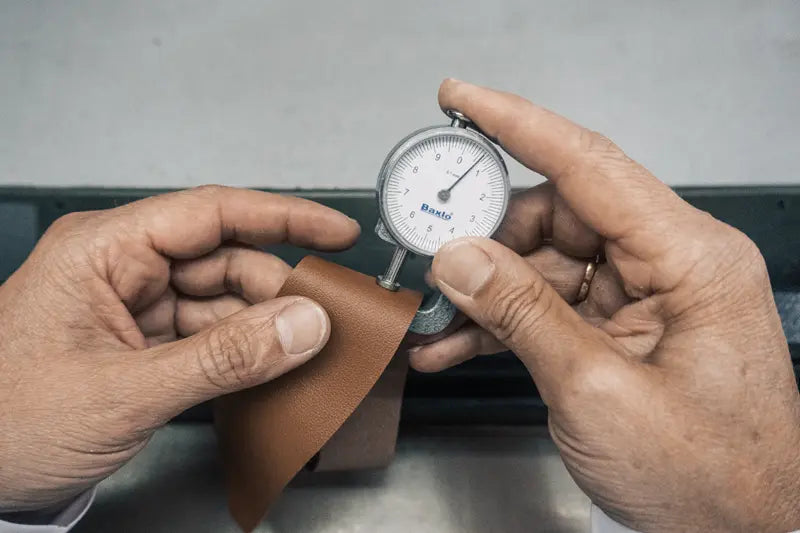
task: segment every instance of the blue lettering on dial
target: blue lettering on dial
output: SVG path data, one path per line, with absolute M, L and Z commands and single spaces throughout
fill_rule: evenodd
M 445 220 L 451 220 L 453 213 L 448 213 L 434 208 L 425 203 L 421 203 L 420 211 L 424 212 Z

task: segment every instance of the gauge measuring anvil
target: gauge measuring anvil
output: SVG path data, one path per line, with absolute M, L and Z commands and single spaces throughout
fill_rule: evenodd
M 490 140 L 480 132 L 468 118 L 459 112 L 448 109 L 446 113 L 451 119 L 450 125 L 434 126 L 416 131 L 399 142 L 388 155 L 379 172 L 376 192 L 380 218 L 375 230 L 380 238 L 396 247 L 389 265 L 384 274 L 376 279 L 380 287 L 393 291 L 398 289 L 397 277 L 409 253 L 431 257 L 446 243 L 456 238 L 468 236 L 491 237 L 499 227 L 507 209 L 510 192 L 508 173 L 503 158 Z M 454 305 L 437 290 L 425 298 L 410 327 L 410 332 L 422 335 L 432 335 L 442 332 L 457 314 Z

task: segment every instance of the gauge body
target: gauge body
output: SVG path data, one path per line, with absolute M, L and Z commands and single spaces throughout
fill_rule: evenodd
M 377 192 L 381 221 L 391 236 L 399 245 L 416 254 L 426 256 L 433 256 L 442 245 L 453 239 L 466 236 L 491 237 L 502 222 L 508 205 L 510 190 L 508 174 L 502 156 L 488 139 L 474 130 L 452 126 L 438 126 L 420 130 L 403 139 L 388 155 L 379 174 Z

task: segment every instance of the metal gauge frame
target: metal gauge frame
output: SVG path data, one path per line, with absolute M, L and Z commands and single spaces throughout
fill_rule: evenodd
M 486 237 L 491 237 L 497 231 L 505 216 L 510 198 L 510 181 L 504 159 L 491 141 L 484 135 L 473 129 L 466 129 L 471 123 L 454 116 L 453 125 L 435 126 L 421 129 L 412 133 L 399 142 L 389 153 L 383 164 L 379 173 L 376 189 L 376 199 L 378 204 L 380 218 L 384 226 L 396 243 L 414 254 L 429 257 L 433 255 L 411 243 L 400 234 L 391 221 L 387 209 L 387 188 L 388 180 L 400 159 L 413 147 L 433 138 L 445 136 L 451 136 L 462 137 L 476 143 L 487 152 L 498 164 L 504 186 L 504 200 L 501 211 L 492 229 Z

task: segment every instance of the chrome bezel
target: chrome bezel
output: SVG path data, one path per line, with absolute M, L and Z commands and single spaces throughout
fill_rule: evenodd
M 417 255 L 426 256 L 434 255 L 414 245 L 403 238 L 392 224 L 388 215 L 386 198 L 387 192 L 386 184 L 400 158 L 407 152 L 415 146 L 430 139 L 441 136 L 461 136 L 476 142 L 488 152 L 494 159 L 500 168 L 505 190 L 503 205 L 499 216 L 494 226 L 486 237 L 491 237 L 497 231 L 505 216 L 507 210 L 510 194 L 510 181 L 504 159 L 493 143 L 482 134 L 470 129 L 448 126 L 433 126 L 416 131 L 404 138 L 390 151 L 383 164 L 379 173 L 376 190 L 376 196 L 381 220 L 392 237 L 402 246 Z

